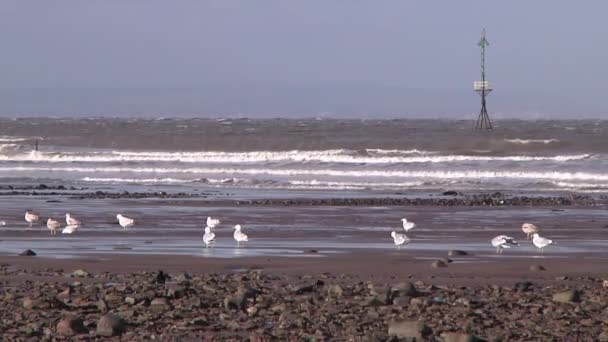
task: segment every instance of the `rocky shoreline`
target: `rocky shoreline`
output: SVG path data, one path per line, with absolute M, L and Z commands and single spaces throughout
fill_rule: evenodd
M 455 206 L 585 206 L 608 205 L 608 195 L 600 194 L 594 196 L 579 194 L 563 194 L 552 196 L 541 195 L 535 196 L 515 195 L 498 192 L 488 193 L 464 193 L 453 191 L 444 191 L 444 192 L 422 196 L 404 193 L 396 193 L 389 196 L 384 195 L 361 197 L 331 198 L 281 198 L 267 199 L 227 200 L 220 197 L 201 201 L 201 205 L 266 206 L 444 206 L 448 207 Z M 62 185 L 52 186 L 41 184 L 36 186 L 0 186 L 0 196 L 55 196 L 59 198 L 78 199 L 146 199 L 150 198 L 159 199 L 206 199 L 214 196 L 218 196 L 218 192 L 207 192 L 195 193 L 155 191 L 147 192 L 136 192 L 122 191 L 118 192 L 106 191 L 92 191 L 87 188 L 66 187 Z
M 252 269 L 235 272 L 192 274 L 142 271 L 133 273 L 89 272 L 83 269 L 71 270 L 56 269 L 34 270 L 17 269 L 5 264 L 0 269 L 0 303 L 0 334 L 7 340 L 48 341 L 67 338 L 74 340 L 190 340 L 309 341 L 335 340 L 362 341 L 554 341 L 608 341 L 608 321 L 605 317 L 605 303 L 608 299 L 608 289 L 602 287 L 601 279 L 585 278 L 577 279 L 575 287 L 557 281 L 548 286 L 521 280 L 509 286 L 488 284 L 468 286 L 442 285 L 407 277 L 387 282 L 350 274 L 335 275 L 327 273 L 304 275 L 289 275 Z

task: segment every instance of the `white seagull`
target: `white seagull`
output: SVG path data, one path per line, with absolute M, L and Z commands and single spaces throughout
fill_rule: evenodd
M 212 229 L 214 228 L 222 222 L 218 219 L 214 219 L 210 217 L 207 217 L 207 222 L 206 220 L 207 227 L 211 228 Z
M 414 222 L 408 222 L 406 218 L 401 219 L 401 220 L 403 223 L 403 227 L 406 232 L 407 232 L 412 229 L 416 226 Z
M 234 227 L 235 231 L 233 235 L 234 239 L 237 241 L 237 247 L 240 247 L 240 242 L 244 242 L 248 241 L 248 236 L 244 233 L 241 232 L 242 227 L 240 226 L 242 225 L 237 225 L 235 226 Z
M 33 213 L 33 212 L 28 210 L 25 214 L 25 221 L 29 223 L 29 227 L 31 228 L 34 223 L 38 223 L 39 219 L 40 221 L 40 216 L 37 214 Z
M 539 228 L 533 224 L 531 223 L 523 223 L 522 227 L 522 231 L 527 235 L 527 239 L 530 239 L 530 235 L 539 232 Z
M 410 242 L 410 239 L 404 234 L 397 233 L 394 231 L 391 232 L 391 237 L 393 238 L 394 242 L 394 244 L 400 248 L 401 248 L 402 245 L 407 244 Z
M 47 225 L 48 229 L 50 229 L 52 235 L 55 235 L 58 229 L 59 230 L 61 227 L 61 223 L 57 220 L 51 219 L 53 218 L 48 218 L 46 225 Z
M 69 226 L 80 226 L 82 225 L 82 221 L 81 221 L 73 216 L 72 217 L 70 213 L 66 213 L 65 215 L 66 219 L 66 224 Z
M 124 216 L 120 214 L 117 214 L 116 218 L 117 218 L 120 225 L 121 226 L 126 230 L 129 227 L 134 225 L 134 219 L 129 218 Z
M 545 252 L 544 251 L 544 247 L 549 246 L 547 245 L 553 244 L 553 241 L 549 239 L 539 236 L 538 232 L 533 234 L 533 239 L 532 241 L 535 246 L 541 250 L 541 253 Z
M 80 227 L 77 225 L 68 225 L 62 230 L 62 234 L 71 234 L 75 232 Z
M 496 247 L 496 252 L 500 254 L 502 254 L 504 248 L 510 248 L 513 246 L 519 246 L 519 244 L 511 237 L 504 235 L 499 235 L 492 239 L 491 242 L 494 247 Z
M 208 226 L 205 227 L 205 232 L 203 236 L 203 241 L 206 245 L 207 249 L 210 243 L 211 244 L 215 242 L 215 234 L 211 232 L 211 228 Z

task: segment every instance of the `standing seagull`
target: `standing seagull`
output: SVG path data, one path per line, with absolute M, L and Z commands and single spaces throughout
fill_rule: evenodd
M 234 238 L 237 242 L 237 247 L 240 247 L 240 242 L 244 242 L 248 241 L 248 236 L 245 234 L 241 232 L 241 225 L 237 225 L 235 226 L 234 227 L 235 231 L 233 235 Z
M 396 233 L 395 231 L 392 231 L 391 234 L 392 239 L 393 237 L 394 243 L 400 249 L 402 245 L 407 244 L 411 241 L 410 240 L 405 234 Z
M 504 235 L 499 235 L 492 239 L 491 242 L 494 247 L 496 247 L 496 252 L 500 254 L 502 254 L 504 248 L 510 248 L 513 246 L 519 246 L 519 244 L 511 237 Z
M 40 219 L 40 216 L 29 210 L 25 212 L 25 221 L 29 223 L 29 227 L 31 228 L 34 223 L 38 223 Z
M 134 225 L 134 219 L 129 218 L 124 216 L 120 214 L 119 214 L 116 216 L 121 227 L 122 226 L 125 230 L 129 227 Z
M 207 217 L 207 222 L 206 220 L 207 227 L 211 228 L 212 229 L 219 225 L 221 221 L 218 219 L 214 219 L 210 217 Z
M 53 218 L 48 218 L 46 225 L 51 230 L 51 234 L 54 235 L 56 235 L 57 229 L 58 231 L 61 227 L 61 223 L 57 220 L 51 219 Z
M 82 225 L 82 221 L 81 221 L 73 216 L 72 217 L 70 213 L 66 213 L 65 215 L 66 219 L 66 224 L 69 226 L 80 226 Z
M 529 241 L 531 233 L 532 234 L 537 233 L 539 232 L 539 228 L 533 224 L 531 223 L 524 223 L 522 226 L 522 230 L 527 236 L 527 238 Z
M 401 219 L 401 220 L 403 223 L 403 227 L 406 232 L 407 232 L 412 229 L 416 226 L 414 222 L 407 222 L 409 221 L 405 218 Z
M 215 242 L 215 234 L 211 232 L 211 228 L 208 226 L 205 227 L 205 232 L 203 236 L 203 241 L 208 249 L 209 245 Z
M 549 246 L 547 245 L 553 244 L 553 241 L 549 239 L 539 236 L 538 232 L 533 234 L 533 239 L 532 241 L 535 246 L 541 250 L 541 253 L 544 253 L 544 247 Z

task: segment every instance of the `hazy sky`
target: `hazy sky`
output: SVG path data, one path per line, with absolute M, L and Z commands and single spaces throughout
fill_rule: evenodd
M 262 0 L 173 1 L 159 0 L 101 0 L 51 1 L 1 0 L 0 8 L 0 115 L 105 115 L 298 116 L 379 117 L 435 117 L 466 118 L 478 112 L 479 98 L 472 90 L 472 82 L 479 78 L 479 49 L 477 45 L 482 28 L 486 27 L 490 44 L 487 55 L 488 77 L 496 87 L 488 102 L 490 112 L 499 117 L 608 117 L 608 105 L 605 100 L 608 81 L 608 2 L 559 0 L 462 1 Z

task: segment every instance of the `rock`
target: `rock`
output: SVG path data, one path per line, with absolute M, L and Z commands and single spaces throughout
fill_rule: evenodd
M 386 305 L 386 302 L 377 298 L 377 296 L 371 296 L 369 297 L 368 297 L 361 302 L 361 305 L 365 306 L 369 306 L 373 307 Z
M 35 303 L 34 300 L 29 297 L 27 297 L 23 299 L 22 304 L 23 308 L 29 310 L 34 308 L 35 307 Z
M 107 303 L 102 299 L 100 299 L 94 304 L 97 306 L 98 310 L 102 312 L 106 312 L 108 309 Z
M 328 288 L 328 295 L 332 297 L 340 297 L 342 296 L 344 292 L 341 286 L 337 284 L 333 285 Z
M 455 256 L 464 256 L 468 255 L 468 253 L 464 251 L 460 250 L 451 250 L 448 252 L 448 256 L 452 257 Z
M 175 278 L 175 280 L 178 284 L 183 285 L 187 284 L 192 280 L 192 276 L 189 274 L 185 272 L 180 274 Z
M 401 296 L 393 299 L 393 305 L 398 306 L 408 306 L 412 298 L 410 297 L 405 296 Z
M 447 263 L 445 261 L 441 260 L 435 260 L 431 265 L 432 268 L 443 268 L 447 267 Z
M 19 254 L 19 256 L 34 256 L 38 255 L 33 251 L 34 250 L 28 249 L 24 251 Z
M 88 275 L 89 274 L 85 271 L 81 269 L 79 269 L 72 272 L 72 276 L 77 277 L 87 277 Z
M 153 299 L 150 303 L 150 309 L 153 311 L 163 311 L 167 309 L 171 309 L 172 307 L 170 303 L 167 298 L 162 297 L 158 297 Z
M 457 332 L 443 332 L 440 337 L 443 339 L 443 342 L 474 342 L 481 341 L 473 335 L 465 333 Z
M 441 194 L 444 196 L 457 196 L 458 194 L 458 192 L 457 191 L 449 190 L 447 191 L 445 191 Z
M 324 282 L 320 280 L 319 279 L 316 283 L 308 285 L 304 285 L 296 286 L 294 289 L 294 293 L 298 295 L 300 295 L 306 293 L 310 293 L 315 291 L 320 287 L 324 286 Z
M 115 336 L 122 334 L 125 330 L 125 322 L 121 317 L 111 313 L 108 313 L 100 318 L 97 324 L 97 335 L 108 337 Z
M 547 269 L 541 265 L 531 265 L 529 268 L 530 271 L 536 272 L 540 271 L 544 271 Z
M 56 326 L 56 333 L 60 335 L 69 336 L 88 333 L 87 329 L 84 326 L 83 321 L 79 318 L 71 316 L 66 316 L 59 321 Z
M 419 294 L 415 286 L 410 282 L 405 282 L 407 283 L 401 283 L 396 285 L 392 288 L 393 296 L 395 297 L 402 296 L 415 297 Z
M 529 291 L 531 288 L 533 284 L 531 282 L 527 281 L 521 281 L 523 282 L 518 282 L 514 284 L 513 288 L 515 291 L 524 292 Z
M 604 330 L 598 337 L 598 341 L 601 342 L 608 342 L 608 330 Z
M 421 339 L 430 334 L 431 332 L 430 328 L 422 321 L 394 321 L 389 323 L 388 330 L 388 335 L 400 338 L 410 338 Z
M 159 284 L 165 284 L 166 280 L 170 279 L 169 278 L 169 276 L 161 270 L 159 270 L 156 276 L 156 283 Z
M 125 298 L 125 303 L 130 305 L 134 305 L 136 302 L 135 298 L 130 296 Z
M 559 292 L 558 292 L 553 295 L 553 301 L 563 303 L 576 302 L 580 301 L 580 295 L 578 291 L 574 290 L 567 290 Z

